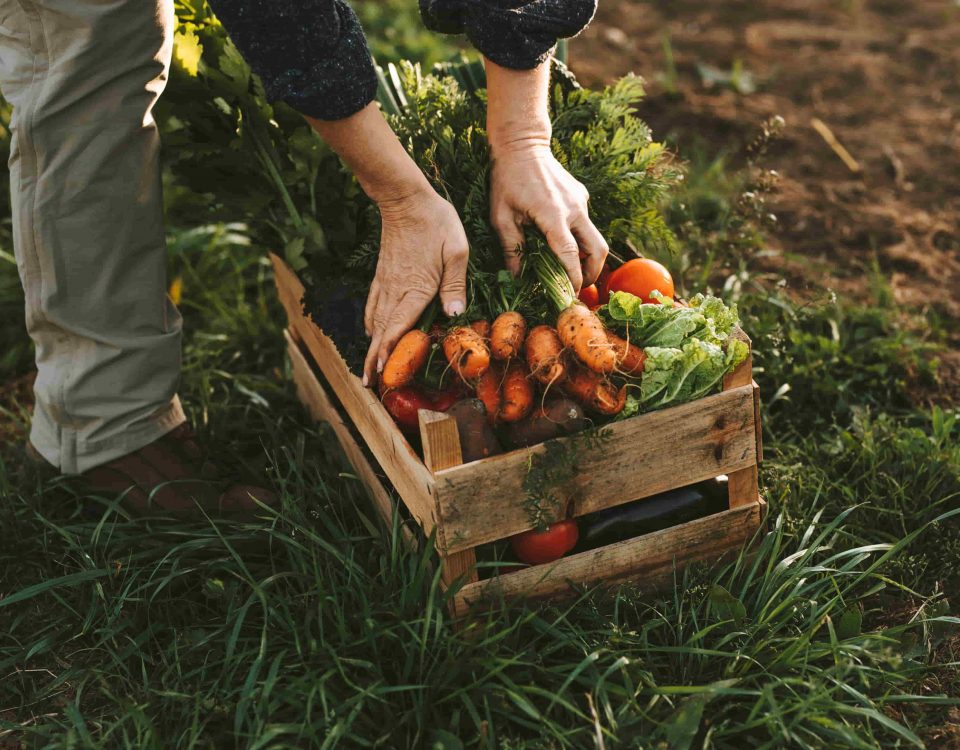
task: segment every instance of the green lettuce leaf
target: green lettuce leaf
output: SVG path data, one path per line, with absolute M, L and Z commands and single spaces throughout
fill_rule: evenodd
M 736 304 L 728 306 L 719 298 L 699 294 L 690 300 L 689 307 L 676 306 L 672 300 L 658 295 L 662 304 L 643 303 L 640 298 L 625 292 L 613 292 L 607 305 L 601 310 L 607 324 L 627 335 L 631 341 L 646 347 L 680 348 L 687 340 L 696 339 L 718 345 L 723 344 L 739 321 Z
M 693 337 L 680 348 L 672 347 L 645 347 L 647 357 L 641 381 L 640 398 L 644 412 L 687 402 L 704 396 L 718 389 L 725 374 L 745 360 L 748 354 L 748 346 L 738 339 L 728 339 L 725 347 Z

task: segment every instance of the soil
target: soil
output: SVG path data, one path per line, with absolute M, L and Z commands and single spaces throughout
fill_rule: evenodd
M 960 385 L 960 144 L 960 6 L 953 0 L 770 0 L 760 3 L 738 0 L 716 3 L 688 0 L 602 0 L 595 21 L 570 47 L 571 66 L 583 83 L 596 86 L 631 71 L 646 77 L 649 95 L 639 110 L 658 138 L 670 138 L 682 146 L 703 139 L 718 150 L 741 151 L 767 118 L 780 114 L 786 121 L 783 137 L 767 161 L 781 176 L 779 194 L 772 205 L 780 227 L 771 240 L 781 256 L 764 261 L 804 292 L 828 288 L 858 299 L 870 297 L 870 268 L 877 262 L 899 303 L 934 316 L 949 336 L 942 377 Z M 848 166 L 811 122 L 818 118 L 853 159 Z M 742 71 L 738 82 L 710 82 L 736 69 Z M 667 50 L 672 51 L 675 73 L 670 73 Z

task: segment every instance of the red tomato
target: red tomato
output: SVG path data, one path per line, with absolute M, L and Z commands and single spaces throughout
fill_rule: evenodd
M 653 303 L 657 301 L 650 296 L 653 290 L 659 291 L 663 296 L 672 299 L 674 295 L 674 283 L 668 270 L 661 264 L 651 259 L 642 258 L 631 260 L 621 266 L 611 274 L 607 286 L 607 292 L 622 291 L 635 295 L 647 303 Z
M 418 409 L 434 409 L 433 402 L 429 395 L 420 387 L 416 385 L 402 387 L 387 391 L 382 398 L 382 403 L 398 425 L 405 431 L 417 433 L 419 429 Z
M 599 304 L 600 293 L 596 285 L 590 285 L 582 288 L 578 296 L 579 300 L 592 309 Z
M 568 519 L 551 524 L 543 533 L 533 530 L 516 535 L 511 538 L 511 547 L 518 559 L 525 563 L 533 565 L 555 561 L 571 550 L 576 544 L 579 536 L 578 527 L 575 520 Z

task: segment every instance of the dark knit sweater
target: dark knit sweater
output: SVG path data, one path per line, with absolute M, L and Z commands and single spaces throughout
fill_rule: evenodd
M 360 110 L 376 97 L 377 81 L 365 38 L 356 15 L 343 0 L 210 0 L 213 8 L 252 69 L 261 77 L 270 100 L 283 100 L 302 113 L 320 119 L 342 119 Z M 497 65 L 517 69 L 533 69 L 546 58 L 558 39 L 575 35 L 588 24 L 596 8 L 597 0 L 418 0 L 426 27 L 442 33 L 465 34 L 476 48 Z

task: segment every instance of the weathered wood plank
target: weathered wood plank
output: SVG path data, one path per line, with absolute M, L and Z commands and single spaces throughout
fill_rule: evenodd
M 647 414 L 610 425 L 612 435 L 597 452 L 583 451 L 580 471 L 570 487 L 573 515 L 582 515 L 752 466 L 756 463 L 753 392 L 752 386 L 740 387 L 675 407 Z M 448 554 L 530 529 L 527 513 L 522 507 L 523 485 L 530 457 L 545 450 L 542 444 L 436 473 L 435 478 L 438 503 Z M 575 435 L 563 441 L 578 440 Z
M 390 480 L 410 512 L 428 535 L 433 531 L 437 516 L 433 488 L 433 477 L 410 446 L 373 392 L 363 386 L 359 378 L 350 373 L 335 346 L 303 312 L 302 303 L 304 287 L 290 267 L 281 258 L 271 254 L 279 296 L 297 337 L 302 341 L 351 419 L 367 446 Z
M 462 454 L 457 424 L 455 419 L 442 413 L 428 410 L 419 410 L 418 417 L 424 452 L 424 460 L 428 470 L 435 472 L 462 464 Z M 467 584 L 478 581 L 475 550 L 471 548 L 447 555 L 443 554 L 443 536 L 444 530 L 441 524 L 439 531 L 438 545 L 440 549 L 442 587 L 447 588 L 459 580 Z M 451 614 L 457 615 L 455 603 L 451 601 Z
M 660 531 L 562 559 L 555 563 L 530 567 L 464 587 L 456 596 L 456 609 L 461 612 L 467 609 L 491 606 L 520 597 L 542 598 L 574 593 L 571 584 L 587 587 L 599 584 L 614 584 L 637 580 L 645 592 L 655 590 L 671 583 L 675 572 L 694 562 L 714 561 L 729 551 L 735 551 L 748 541 L 761 525 L 766 504 L 760 500 L 751 505 L 726 511 Z
M 329 423 L 348 460 L 373 502 L 375 508 L 389 529 L 393 523 L 394 501 L 370 463 L 316 377 L 310 365 L 302 352 L 298 343 L 288 331 L 284 331 L 292 367 L 293 378 L 299 399 L 314 420 Z M 412 531 L 402 522 L 400 528 L 406 544 L 414 549 L 419 545 Z
M 755 449 L 756 461 L 753 465 L 729 473 L 728 491 L 730 509 L 753 504 L 759 496 L 758 480 L 758 468 L 756 464 L 760 460 L 759 443 Z M 738 327 L 731 336 L 743 341 L 751 348 L 748 357 L 735 370 L 724 377 L 723 389 L 727 390 L 750 385 L 753 389 L 754 427 L 754 441 L 759 430 L 759 413 L 758 388 L 752 378 L 752 346 L 750 338 Z

